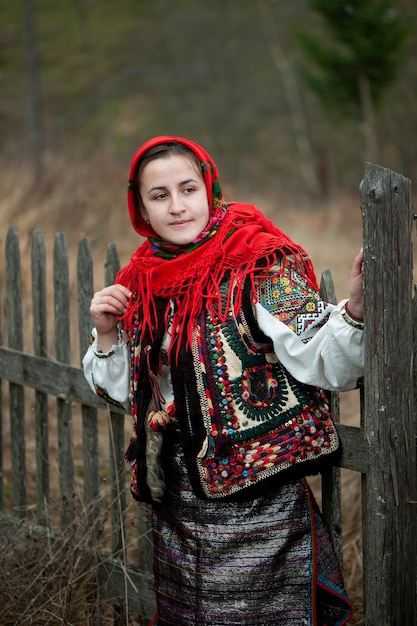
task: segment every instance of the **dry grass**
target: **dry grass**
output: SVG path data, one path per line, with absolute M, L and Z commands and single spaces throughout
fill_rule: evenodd
M 116 607 L 102 597 L 103 573 L 107 571 L 108 565 L 103 553 L 103 542 L 96 532 L 98 524 L 105 528 L 109 511 L 104 511 L 101 500 L 101 516 L 91 525 L 91 511 L 97 509 L 97 502 L 87 508 L 78 499 L 76 518 L 68 527 L 60 531 L 48 530 L 22 522 L 15 529 L 14 533 L 0 534 L 0 624 L 4 626 L 54 626 L 62 623 L 68 626 L 108 625 L 141 626 L 148 623 L 135 615 L 124 611 L 125 599 L 119 596 L 113 587 L 113 595 L 118 598 Z M 55 501 L 51 508 L 51 514 L 56 514 L 60 503 Z M 105 583 L 112 585 L 109 578 Z

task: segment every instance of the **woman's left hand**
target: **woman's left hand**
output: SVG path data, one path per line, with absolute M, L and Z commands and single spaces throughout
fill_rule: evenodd
M 364 316 L 364 308 L 363 301 L 364 303 L 363 280 L 363 261 L 364 259 L 363 248 L 355 258 L 351 269 L 349 285 L 349 295 L 348 308 L 350 313 L 357 319 L 362 320 Z

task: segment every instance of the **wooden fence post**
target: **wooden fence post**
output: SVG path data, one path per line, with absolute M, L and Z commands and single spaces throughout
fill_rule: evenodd
M 0 514 L 4 509 L 4 471 L 3 448 L 3 429 L 4 425 L 3 406 L 3 381 L 0 377 Z M 3 344 L 3 340 L 1 323 L 2 323 L 1 306 L 0 309 L 0 349 Z M 0 289 L 0 305 L 2 301 L 2 292 Z
M 68 256 L 67 247 L 63 233 L 57 233 L 55 240 L 54 253 L 54 297 L 55 319 L 55 345 L 56 357 L 59 362 L 69 364 L 71 359 L 70 342 L 70 312 Z M 61 505 L 61 522 L 63 527 L 69 526 L 75 518 L 75 511 L 74 494 L 75 484 L 73 454 L 72 423 L 72 407 L 69 399 L 58 397 L 57 402 L 58 428 L 59 458 L 60 486 L 62 500 Z
M 361 185 L 361 204 L 364 226 L 365 338 L 364 422 L 368 461 L 363 483 L 364 523 L 363 527 L 365 624 L 369 626 L 412 626 L 416 624 L 416 519 L 417 514 L 416 493 L 416 447 L 413 408 L 412 355 L 412 260 L 411 237 L 412 221 L 410 181 L 387 169 L 371 164 L 365 164 L 365 178 Z
M 10 394 L 10 423 L 12 458 L 12 472 L 13 506 L 17 517 L 26 517 L 27 495 L 26 461 L 25 426 L 25 413 L 24 386 L 10 382 L 9 386 Z M 11 226 L 8 231 L 6 242 L 6 270 L 7 292 L 7 316 L 8 344 L 10 348 L 23 351 L 22 304 L 21 270 L 19 240 L 17 230 Z
M 126 559 L 124 530 L 126 502 L 125 483 L 126 469 L 124 457 L 124 422 L 125 416 L 119 412 L 111 410 L 109 405 L 109 426 L 111 493 L 112 544 L 112 554 L 119 557 L 124 561 Z M 120 268 L 120 262 L 115 244 L 108 244 L 107 255 L 105 265 L 105 284 L 109 285 L 113 284 L 117 273 Z
M 48 519 L 49 515 L 48 507 L 49 503 L 50 484 L 49 467 L 49 433 L 48 400 L 47 394 L 41 391 L 35 390 L 35 404 L 34 408 L 36 429 L 36 483 L 37 503 L 36 512 L 38 525 L 49 525 Z M 43 234 L 41 230 L 36 230 L 33 235 L 32 248 L 32 296 L 33 318 L 33 340 L 34 354 L 46 358 L 48 353 L 47 346 L 46 262 Z
M 124 423 L 125 415 L 112 410 L 109 405 L 108 409 L 109 423 L 109 444 L 111 487 L 111 514 L 112 536 L 112 554 L 125 563 L 127 562 L 125 525 L 126 503 L 126 494 L 125 483 L 126 469 L 124 455 L 125 446 L 124 441 Z M 120 268 L 120 263 L 116 245 L 111 243 L 107 247 L 107 255 L 104 269 L 106 286 L 113 284 L 117 273 Z M 122 601 L 119 606 L 114 606 L 114 626 L 121 626 L 128 621 L 128 603 Z M 127 595 L 127 581 L 126 578 L 123 582 L 123 592 Z
M 322 506 L 323 516 L 330 534 L 340 563 L 343 564 L 343 550 L 342 519 L 341 504 L 342 500 L 341 489 L 341 472 L 340 467 L 335 466 L 323 471 L 322 476 Z M 334 286 L 331 274 L 329 270 L 325 270 L 322 275 L 320 285 L 320 291 L 324 300 L 330 303 L 336 304 L 337 302 Z M 340 400 L 338 391 L 330 394 L 330 404 L 335 423 L 339 426 L 340 420 Z
M 83 456 L 84 490 L 84 497 L 91 525 L 95 528 L 94 536 L 98 537 L 102 530 L 99 515 L 100 478 L 99 457 L 98 424 L 97 408 L 82 404 Z M 90 247 L 88 240 L 84 238 L 79 245 L 77 260 L 78 295 L 79 345 L 80 363 L 86 351 L 91 333 L 92 322 L 89 312 L 90 301 L 93 295 L 93 265 Z

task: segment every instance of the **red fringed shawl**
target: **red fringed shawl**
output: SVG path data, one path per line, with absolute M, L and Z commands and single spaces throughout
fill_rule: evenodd
M 254 206 L 235 202 L 226 204 L 222 196 L 216 165 L 208 153 L 198 145 L 187 139 L 170 136 L 161 136 L 147 142 L 135 153 L 131 165 L 128 192 L 128 205 L 133 228 L 147 239 L 133 254 L 128 265 L 121 269 L 116 278 L 116 282 L 126 285 L 133 294 L 126 313 L 121 319 L 125 329 L 129 332 L 136 319 L 141 333 L 148 331 L 152 338 L 157 322 L 155 298 L 167 299 L 167 315 L 170 300 L 175 301 L 173 327 L 180 339 L 185 335 L 190 342 L 196 318 L 204 306 L 215 305 L 225 317 L 229 306 L 231 293 L 222 305 L 220 298 L 220 283 L 229 272 L 234 272 L 238 287 L 248 275 L 252 279 L 265 273 L 281 256 L 285 260 L 287 255 L 292 255 L 298 263 L 300 271 L 305 276 L 312 287 L 317 289 L 317 282 L 311 262 L 304 250 L 279 229 Z M 166 246 L 141 215 L 134 180 L 138 165 L 141 159 L 150 148 L 164 143 L 179 143 L 188 147 L 199 158 L 211 212 L 206 236 L 187 246 Z M 242 290 L 238 288 L 233 301 L 237 310 L 240 306 Z M 261 271 L 259 264 L 262 259 Z

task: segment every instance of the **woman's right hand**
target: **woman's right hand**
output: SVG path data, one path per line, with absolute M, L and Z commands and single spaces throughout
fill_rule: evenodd
M 350 275 L 349 288 L 349 299 L 347 304 L 350 313 L 353 314 L 356 319 L 363 320 L 364 314 L 364 299 L 363 276 L 363 271 L 364 253 L 362 248 L 359 253 L 354 259 Z
M 119 316 L 124 314 L 129 300 L 131 296 L 131 290 L 120 284 L 114 284 L 95 292 L 90 305 L 90 314 L 97 332 L 99 345 L 102 351 L 106 352 L 111 349 L 112 345 L 117 344 L 117 320 Z

